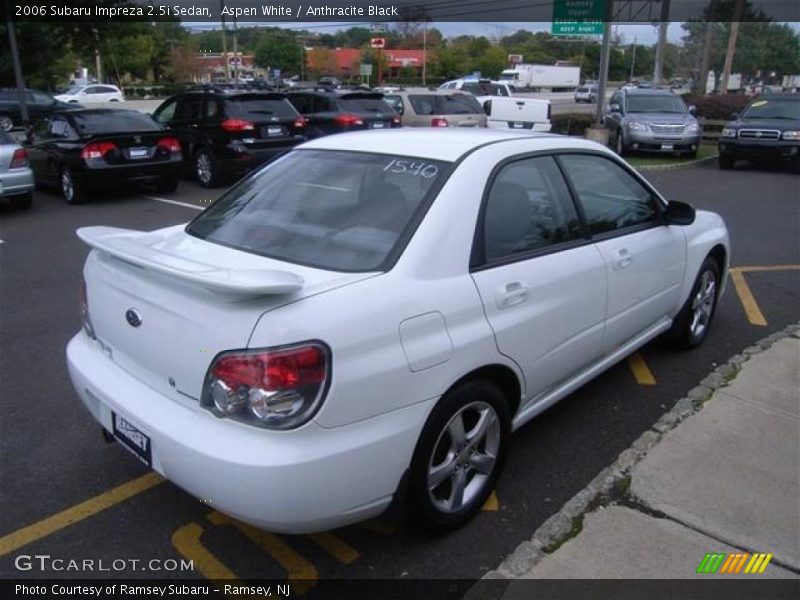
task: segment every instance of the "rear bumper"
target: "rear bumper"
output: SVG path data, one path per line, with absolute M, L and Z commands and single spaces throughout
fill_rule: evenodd
M 117 185 L 120 181 L 135 182 L 150 182 L 161 179 L 170 178 L 179 178 L 181 174 L 182 164 L 180 160 L 173 160 L 168 162 L 158 163 L 104 166 L 103 168 L 93 168 L 89 167 L 76 174 L 84 184 L 91 186 L 104 187 Z
M 746 159 L 750 158 L 755 159 L 763 158 L 767 159 L 771 158 L 792 159 L 800 157 L 800 142 L 788 142 L 780 140 L 763 141 L 749 140 L 745 142 L 737 139 L 721 139 L 717 145 L 721 154 L 738 158 Z
M 4 172 L 0 172 L 0 197 L 6 197 L 26 194 L 34 190 L 34 180 L 31 168 L 23 168 L 15 169 Z
M 261 147 L 257 148 L 247 144 L 241 143 L 228 145 L 217 157 L 223 172 L 240 174 L 256 168 L 269 162 L 306 140 L 302 135 L 277 142 L 269 147 Z
M 153 469 L 204 502 L 236 518 L 273 531 L 289 533 L 305 533 L 325 530 L 376 516 L 387 508 L 411 459 L 415 444 L 434 399 L 343 427 L 327 429 L 312 422 L 296 430 L 279 432 L 264 430 L 218 418 L 198 406 L 180 403 L 157 392 L 123 370 L 108 358 L 82 331 L 67 346 L 68 369 L 75 390 L 95 419 L 108 431 L 112 430 L 112 410 L 150 437 Z

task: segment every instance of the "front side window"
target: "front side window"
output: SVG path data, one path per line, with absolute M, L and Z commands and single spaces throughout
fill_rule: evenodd
M 154 115 L 156 121 L 163 124 L 171 121 L 175 118 L 176 109 L 178 105 L 178 98 L 167 101 L 160 109 L 158 109 Z
M 581 204 L 591 234 L 601 234 L 659 222 L 657 202 L 652 193 L 623 168 L 610 159 L 592 155 L 562 155 L 560 159 L 572 183 Z
M 186 228 L 189 234 L 206 240 L 275 259 L 336 271 L 363 272 L 382 270 L 404 234 L 409 233 L 417 214 L 437 184 L 449 175 L 450 163 L 410 157 L 338 151 L 295 150 L 230 190 Z
M 483 239 L 486 261 L 490 262 L 568 242 L 582 237 L 581 224 L 568 189 L 553 157 L 538 157 L 516 161 L 504 167 L 497 175 L 491 185 L 485 206 Z

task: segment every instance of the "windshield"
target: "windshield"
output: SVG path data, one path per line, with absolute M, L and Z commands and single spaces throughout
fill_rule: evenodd
M 494 84 L 486 82 L 465 82 L 462 87 L 462 91 L 466 91 L 479 96 L 501 96 L 505 97 L 509 96 L 507 87 L 503 85 Z
M 385 102 L 383 98 L 367 97 L 360 97 L 354 96 L 340 98 L 340 102 L 345 110 L 363 113 L 373 113 L 379 115 L 392 116 L 394 111 L 390 105 Z
M 294 119 L 300 116 L 287 99 L 281 98 L 260 97 L 256 95 L 246 95 L 226 99 L 229 107 L 231 116 L 242 118 L 257 122 L 274 117 L 280 119 Z
M 66 95 L 75 95 L 79 93 L 83 88 L 85 86 L 69 86 L 63 93 Z
M 77 111 L 72 114 L 80 136 L 104 134 L 135 132 L 159 131 L 163 128 L 148 115 L 137 111 L 115 110 L 103 110 L 101 111 Z
M 515 72 L 507 73 L 503 72 L 500 77 L 500 80 L 506 81 L 510 81 L 517 80 L 519 76 L 519 73 Z
M 340 151 L 296 150 L 275 162 L 230 190 L 187 227 L 187 233 L 205 240 L 271 258 L 335 271 L 364 272 L 383 270 L 404 235 L 410 235 L 415 227 L 415 218 L 434 188 L 449 172 L 449 163 L 410 157 Z
M 671 95 L 630 95 L 627 99 L 626 111 L 630 113 L 669 113 L 682 114 L 687 112 L 685 105 L 679 97 Z
M 800 101 L 781 101 L 759 100 L 754 102 L 744 111 L 743 118 L 775 119 L 800 120 Z

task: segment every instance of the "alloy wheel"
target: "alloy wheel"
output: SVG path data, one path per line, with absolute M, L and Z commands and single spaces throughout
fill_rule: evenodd
M 212 180 L 213 174 L 213 168 L 210 156 L 206 152 L 202 152 L 197 156 L 196 163 L 196 174 L 201 183 L 208 186 Z
M 61 188 L 64 199 L 69 203 L 73 201 L 75 194 L 75 184 L 71 172 L 67 169 L 63 169 L 61 175 Z
M 699 338 L 704 335 L 712 317 L 716 298 L 716 279 L 714 274 L 711 270 L 707 270 L 702 273 L 699 287 L 692 302 L 692 313 L 690 325 L 690 330 L 692 337 Z

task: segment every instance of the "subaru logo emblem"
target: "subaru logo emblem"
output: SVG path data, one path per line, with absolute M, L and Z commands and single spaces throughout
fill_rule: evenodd
M 134 143 L 139 144 L 140 144 L 142 140 L 141 136 L 134 136 Z
M 757 131 L 756 133 L 756 137 L 759 137 L 759 139 L 762 135 L 761 131 Z
M 132 309 L 127 310 L 125 314 L 126 319 L 129 325 L 137 329 L 142 323 L 141 315 L 135 309 L 131 308 Z

